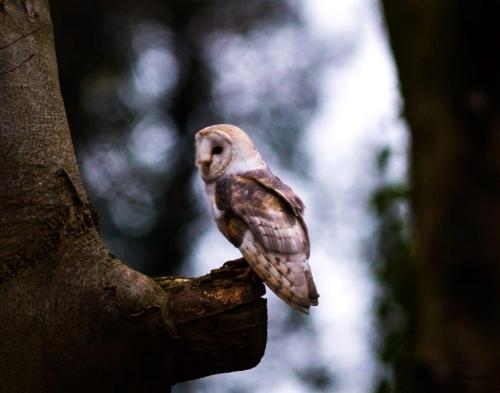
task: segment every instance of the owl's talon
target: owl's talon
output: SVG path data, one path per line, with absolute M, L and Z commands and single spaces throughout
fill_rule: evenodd
M 237 275 L 236 278 L 236 279 L 241 280 L 251 278 L 253 283 L 255 282 L 255 275 L 251 267 L 249 266 L 246 268 L 241 268 L 236 270 L 243 271 L 243 272 Z
M 237 259 L 228 261 L 223 264 L 223 268 L 230 268 L 245 269 L 250 266 L 248 264 L 248 262 L 244 259 L 246 258 L 239 258 Z

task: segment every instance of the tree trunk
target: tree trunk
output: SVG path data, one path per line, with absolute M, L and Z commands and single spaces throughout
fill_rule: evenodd
M 382 0 L 392 46 L 398 67 L 406 114 L 412 137 L 411 175 L 413 190 L 413 211 L 417 243 L 416 254 L 416 275 L 419 291 L 416 337 L 413 350 L 415 357 L 413 380 L 416 392 L 500 392 L 500 22 L 500 6 L 498 2 L 476 1 L 414 1 Z
M 224 268 L 198 279 L 176 278 L 154 280 L 129 268 L 109 253 L 102 243 L 87 197 L 79 176 L 59 88 L 48 2 L 43 0 L 5 1 L 0 1 L 0 326 L 0 391 L 5 392 L 86 392 L 93 391 L 148 392 L 167 392 L 173 383 L 217 373 L 246 369 L 255 366 L 263 355 L 266 339 L 266 309 L 263 286 L 246 281 L 235 281 L 232 270 Z

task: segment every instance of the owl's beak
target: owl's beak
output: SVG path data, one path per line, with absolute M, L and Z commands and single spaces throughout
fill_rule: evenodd
M 201 175 L 201 176 L 204 180 L 208 180 L 210 172 L 210 167 L 212 163 L 212 161 L 210 160 L 206 160 L 204 161 L 197 161 L 197 164 L 199 168 Z
M 212 156 L 200 156 L 196 161 L 197 166 L 198 166 L 203 169 L 204 168 L 209 168 L 212 162 Z
M 210 166 L 212 162 L 211 160 L 209 161 L 203 161 L 198 164 L 198 165 L 203 173 L 208 173 Z
M 206 177 L 209 173 L 210 171 L 210 167 L 212 163 L 212 156 L 201 155 L 201 156 L 197 158 L 196 163 L 199 168 L 202 175 L 202 177 Z

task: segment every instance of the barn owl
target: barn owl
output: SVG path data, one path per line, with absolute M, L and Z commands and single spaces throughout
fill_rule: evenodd
M 207 127 L 197 132 L 195 137 L 196 153 L 196 162 L 203 180 L 214 220 L 219 230 L 233 245 L 239 249 L 249 266 L 267 285 L 275 294 L 293 308 L 307 314 L 311 305 L 318 305 L 318 296 L 308 262 L 310 250 L 308 231 L 303 218 L 304 205 L 300 198 L 269 169 L 247 134 L 239 128 L 231 125 L 221 124 Z

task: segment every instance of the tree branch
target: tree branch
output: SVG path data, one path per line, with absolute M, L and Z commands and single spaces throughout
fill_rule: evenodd
M 173 318 L 181 343 L 175 365 L 175 383 L 218 373 L 247 369 L 257 365 L 264 352 L 267 335 L 267 324 L 266 301 L 260 297 L 266 292 L 262 282 L 253 284 L 251 280 L 234 279 L 238 273 L 229 268 L 221 268 L 199 278 L 164 277 L 154 278 L 167 293 L 169 315 Z
M 77 167 L 59 88 L 48 2 L 43 0 L 27 0 L 20 2 L 5 0 L 0 3 L 0 44 L 3 64 L 17 64 L 29 54 L 35 53 L 37 60 L 28 62 L 14 72 L 3 74 L 0 92 L 0 145 L 8 151 L 0 154 L 0 373 L 1 391 L 40 393 L 105 391 L 166 393 L 174 383 L 216 373 L 240 370 L 256 365 L 264 353 L 266 338 L 266 302 L 259 297 L 264 293 L 262 283 L 256 286 L 248 281 L 237 281 L 230 269 L 220 269 L 198 279 L 174 278 L 152 279 L 130 268 L 110 254 L 100 238 Z

